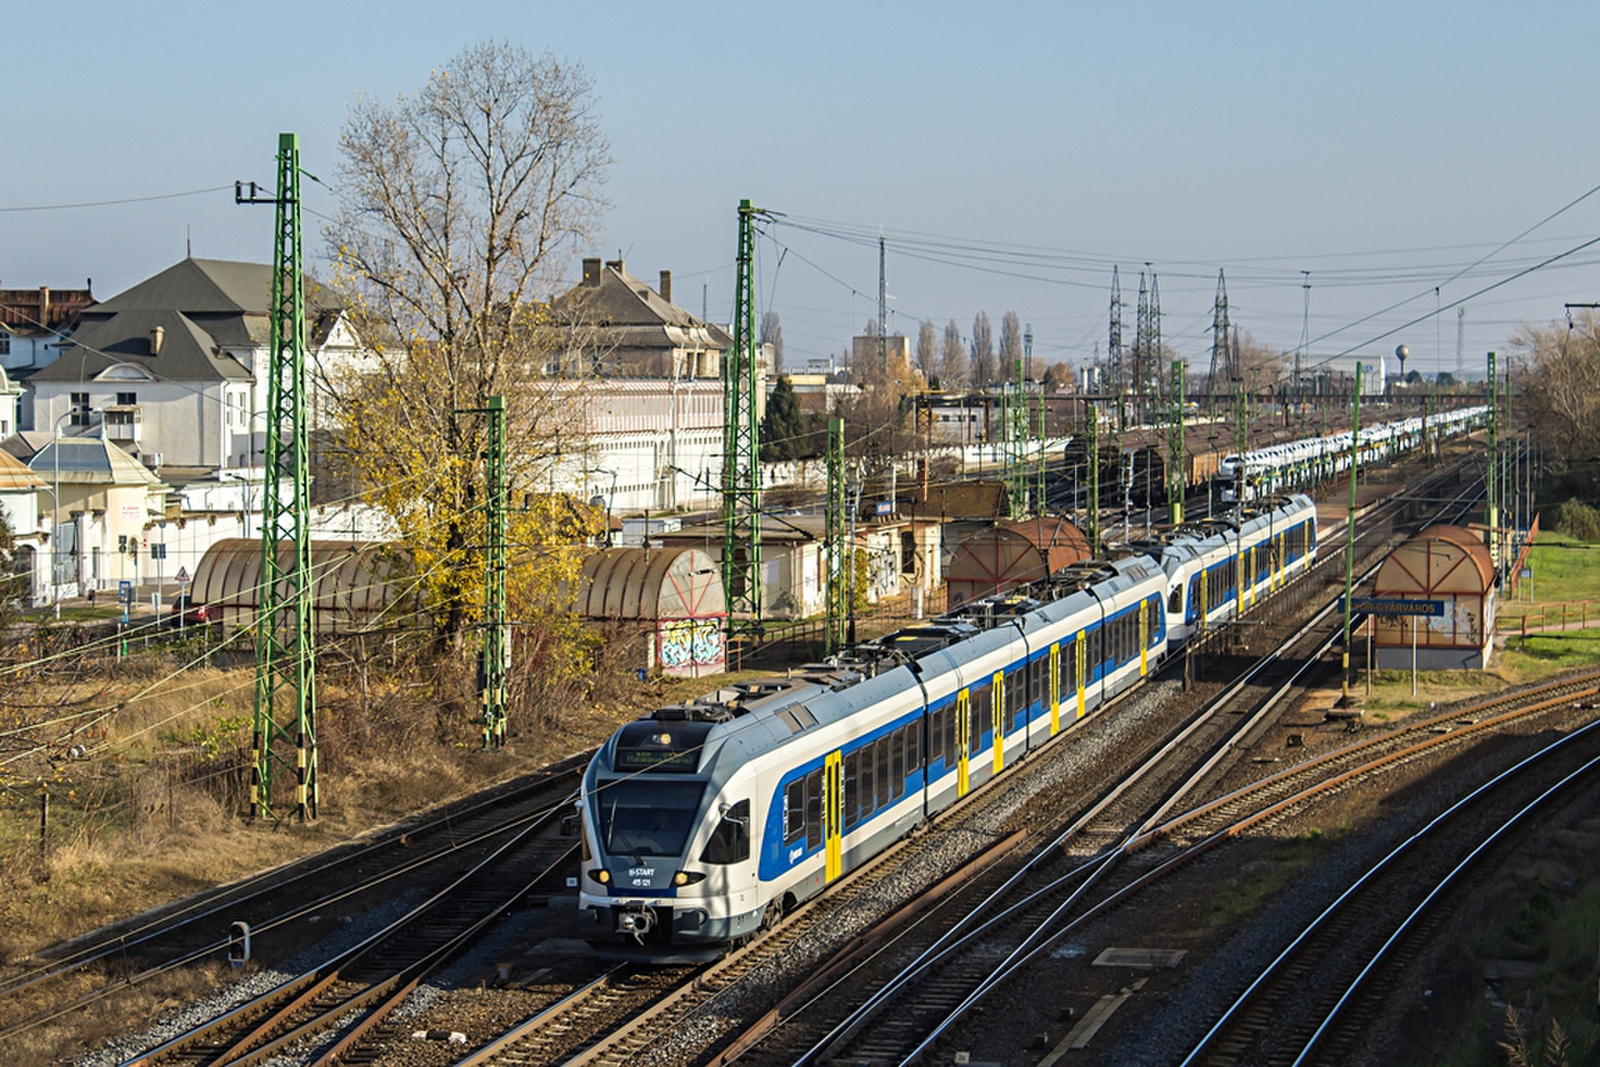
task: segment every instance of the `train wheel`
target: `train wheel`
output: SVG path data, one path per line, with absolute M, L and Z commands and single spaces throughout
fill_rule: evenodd
M 759 930 L 764 933 L 777 925 L 783 918 L 784 910 L 780 899 L 774 899 L 768 903 L 764 911 Z

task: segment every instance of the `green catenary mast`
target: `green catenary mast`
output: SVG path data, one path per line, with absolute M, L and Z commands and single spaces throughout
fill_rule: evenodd
M 830 656 L 846 646 L 848 580 L 845 524 L 846 512 L 846 493 L 844 463 L 844 420 L 838 416 L 829 419 L 827 455 L 827 492 L 825 542 L 825 652 Z
M 1185 386 L 1183 365 L 1181 361 L 1175 359 L 1171 364 L 1171 428 L 1168 453 L 1168 493 L 1170 521 L 1174 528 L 1184 522 L 1184 496 L 1186 485 L 1184 473 L 1184 390 Z
M 313 593 L 309 532 L 309 465 L 305 383 L 306 325 L 302 264 L 299 138 L 286 132 L 279 139 L 277 193 L 269 200 L 235 187 L 238 202 L 275 203 L 275 240 L 271 308 L 261 579 L 256 631 L 257 658 L 250 802 L 252 817 L 293 814 L 302 821 L 317 816 L 318 790 Z M 285 789 L 285 775 L 292 775 L 293 790 Z
M 486 495 L 485 574 L 481 660 L 484 748 L 504 747 L 506 726 L 506 690 L 510 665 L 511 641 L 507 594 L 508 490 L 506 474 L 506 426 L 504 397 L 492 396 L 481 413 L 486 416 L 486 445 L 484 453 Z
M 756 217 L 766 214 L 752 207 L 750 200 L 741 200 L 738 209 L 738 245 L 733 344 L 723 364 L 725 420 L 722 490 L 725 532 L 722 561 L 722 576 L 730 630 L 760 631 L 761 625 L 761 491 L 759 458 L 758 388 L 754 280 L 754 234 Z

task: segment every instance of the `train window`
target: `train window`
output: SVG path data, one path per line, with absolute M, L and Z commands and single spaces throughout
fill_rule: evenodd
M 1166 610 L 1172 614 L 1180 614 L 1183 610 L 1183 586 L 1180 584 L 1174 586 L 1170 594 Z
M 937 760 L 943 760 L 946 766 L 949 766 L 951 759 L 949 742 L 947 736 L 952 716 L 952 706 L 948 705 L 932 713 L 929 722 L 929 743 L 928 760 L 930 764 Z
M 808 852 L 822 845 L 822 805 L 823 799 L 822 772 L 818 770 L 810 773 L 806 778 L 805 833 Z
M 909 774 L 915 775 L 922 764 L 921 754 L 922 728 L 919 722 L 906 729 L 906 766 Z
M 845 754 L 843 763 L 845 780 L 844 785 L 844 810 L 843 814 L 844 830 L 852 829 L 859 821 L 860 796 L 858 774 L 860 759 L 858 751 Z
M 1073 637 L 1062 644 L 1060 651 L 1061 668 L 1059 673 L 1061 690 L 1058 696 L 1061 701 L 1069 700 L 1069 695 L 1075 693 L 1077 685 L 1076 675 L 1077 659 L 1077 640 Z
M 876 762 L 875 786 L 878 809 L 886 807 L 893 798 L 890 759 L 890 749 L 892 745 L 892 735 L 880 739 L 873 744 Z
M 742 800 L 726 809 L 707 843 L 701 857 L 702 862 L 710 864 L 729 864 L 743 862 L 750 858 L 750 801 Z
M 904 795 L 904 787 L 906 774 L 905 753 L 905 736 L 907 729 L 903 727 L 890 736 L 890 775 L 891 799 L 897 800 Z
M 969 754 L 975 754 L 980 751 L 982 734 L 985 727 L 985 720 L 991 716 L 992 686 L 987 685 L 972 691 L 969 713 Z
M 1006 705 L 1002 711 L 1002 719 L 1008 730 L 1013 729 L 1026 702 L 1027 690 L 1024 669 L 1018 668 L 1008 673 L 1006 683 Z
M 869 818 L 877 811 L 877 803 L 875 791 L 875 745 L 869 744 L 860 749 L 860 764 L 858 774 L 858 782 L 860 798 L 860 816 L 863 821 Z
M 805 779 L 801 778 L 790 783 L 785 790 L 785 824 L 784 839 L 786 845 L 795 843 L 804 837 L 805 829 Z
M 957 756 L 957 728 L 956 717 L 959 709 L 955 703 L 945 709 L 945 716 L 942 734 L 942 753 L 945 759 L 947 767 L 953 766 Z

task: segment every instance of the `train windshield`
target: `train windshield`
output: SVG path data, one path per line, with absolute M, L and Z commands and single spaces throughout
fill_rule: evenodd
M 677 856 L 682 854 L 695 824 L 705 786 L 703 781 L 660 782 L 632 779 L 602 783 L 594 798 L 598 813 L 598 834 L 602 847 L 610 854 L 620 856 Z

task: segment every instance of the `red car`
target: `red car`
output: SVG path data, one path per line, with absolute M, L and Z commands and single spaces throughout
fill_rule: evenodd
M 173 603 L 169 626 L 203 626 L 214 620 L 206 604 L 193 602 L 189 593 L 181 593 Z

